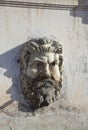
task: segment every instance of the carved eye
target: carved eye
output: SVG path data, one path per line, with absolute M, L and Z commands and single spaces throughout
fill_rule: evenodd
M 50 63 L 51 66 L 55 66 L 56 64 L 55 60 L 54 62 Z
M 38 67 L 38 68 L 42 66 L 42 62 L 38 62 L 37 64 L 36 62 L 36 67 Z

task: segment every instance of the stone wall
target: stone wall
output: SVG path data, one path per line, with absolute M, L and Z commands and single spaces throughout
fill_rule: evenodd
M 71 10 L 67 10 L 43 9 L 39 9 L 15 7 L 8 7 L 0 6 L 0 60 L 0 90 L 1 88 L 0 95 L 0 105 L 2 105 L 9 101 L 10 99 L 14 101 L 19 101 L 21 93 L 19 81 L 19 76 L 20 72 L 19 69 L 19 65 L 17 62 L 22 47 L 24 43 L 28 40 L 33 37 L 37 37 L 45 35 L 55 36 L 58 41 L 63 45 L 63 54 L 64 58 L 63 73 L 63 86 L 61 98 L 61 104 L 65 107 L 75 107 L 86 111 L 88 107 L 88 53 L 88 10 L 84 11 L 85 10 L 80 10 L 80 11 L 75 8 Z M 83 2 L 82 0 L 73 0 L 75 1 L 69 0 L 67 2 L 64 0 L 63 1 L 59 0 L 54 0 L 46 1 L 48 0 L 38 1 L 34 0 L 36 1 L 30 0 L 33 2 L 44 2 L 60 4 L 64 4 L 68 5 L 70 2 L 70 5 L 76 4 L 77 5 L 84 4 L 88 3 L 88 1 L 87 0 Z

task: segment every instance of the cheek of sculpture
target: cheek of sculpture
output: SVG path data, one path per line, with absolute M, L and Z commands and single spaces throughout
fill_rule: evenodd
M 26 75 L 29 77 L 34 79 L 37 75 L 38 71 L 38 67 L 37 69 L 35 62 L 29 62 L 27 67 L 26 70 Z
M 37 74 L 38 70 L 36 68 L 32 68 L 28 67 L 26 71 L 27 76 L 33 78 L 35 78 Z

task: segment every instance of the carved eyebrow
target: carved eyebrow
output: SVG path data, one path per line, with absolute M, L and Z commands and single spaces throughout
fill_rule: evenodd
M 37 64 L 35 63 L 41 63 L 42 64 L 43 63 L 44 65 L 44 62 L 39 60 L 35 60 L 35 62 L 31 63 L 30 66 L 33 67 Z
M 47 63 L 47 58 L 46 60 L 38 58 L 35 58 L 34 61 L 45 63 Z
M 34 61 L 41 62 L 45 62 L 43 60 L 39 59 L 34 59 Z
M 34 63 L 38 63 L 45 64 L 48 63 L 43 61 L 44 60 L 39 59 L 34 61 L 36 62 Z

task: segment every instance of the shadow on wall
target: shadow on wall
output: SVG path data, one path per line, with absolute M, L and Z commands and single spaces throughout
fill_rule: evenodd
M 82 10 L 77 10 L 77 8 L 73 8 L 75 9 L 71 10 L 70 15 L 74 17 L 75 18 L 76 17 L 80 17 L 82 21 L 83 24 L 88 24 L 88 8 L 86 11 L 85 8 Z M 78 0 L 78 6 L 79 6 L 83 5 L 81 6 L 86 5 L 88 6 L 88 0 Z
M 0 56 L 0 67 L 6 69 L 5 74 L 4 72 L 4 77 L 5 75 L 8 79 L 11 78 L 12 80 L 12 84 L 9 89 L 4 93 L 12 95 L 11 96 L 11 100 L 8 101 L 1 106 L 0 105 L 0 109 L 3 109 L 14 102 L 15 101 L 19 102 L 18 103 L 18 109 L 21 111 L 32 111 L 28 108 L 29 107 L 25 105 L 25 101 L 26 101 L 24 97 L 23 96 L 20 84 L 20 68 L 19 61 L 20 55 L 22 48 L 24 45 L 25 44 L 23 44 L 19 46 L 13 49 L 12 49 L 1 55 Z

